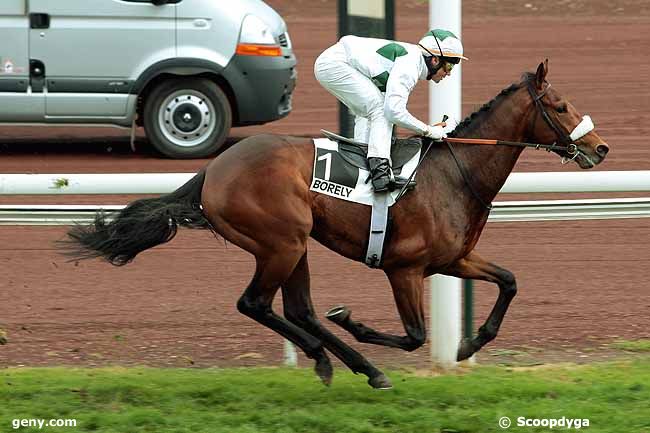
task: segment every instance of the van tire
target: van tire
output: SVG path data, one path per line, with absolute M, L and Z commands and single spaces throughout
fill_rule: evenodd
M 207 157 L 218 151 L 225 142 L 232 124 L 232 111 L 228 98 L 216 83 L 204 78 L 183 78 L 164 81 L 154 88 L 145 101 L 144 110 L 144 125 L 147 136 L 155 149 L 167 157 L 178 159 L 186 159 Z

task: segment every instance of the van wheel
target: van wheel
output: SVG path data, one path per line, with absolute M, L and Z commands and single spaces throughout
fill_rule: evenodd
M 191 78 L 166 81 L 154 89 L 146 100 L 144 108 L 144 124 L 147 136 L 157 150 L 168 157 L 183 159 L 206 157 L 216 152 L 223 144 L 229 132 L 232 122 L 232 112 L 228 99 L 222 90 L 213 82 L 206 79 Z

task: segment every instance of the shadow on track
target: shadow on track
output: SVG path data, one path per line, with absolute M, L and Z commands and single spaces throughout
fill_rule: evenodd
M 96 155 L 133 155 L 134 153 L 131 147 L 129 131 L 111 128 L 43 127 L 0 127 L 0 155 L 30 155 L 39 154 L 87 156 Z M 144 134 L 143 130 L 139 128 L 135 141 L 135 154 L 141 156 L 162 159 L 167 159 L 154 149 Z M 213 157 L 224 151 L 244 137 L 229 137 L 222 148 Z

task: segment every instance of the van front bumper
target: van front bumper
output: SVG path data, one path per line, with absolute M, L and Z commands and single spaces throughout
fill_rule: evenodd
M 288 115 L 292 108 L 292 93 L 296 84 L 297 75 L 295 54 L 289 56 L 275 57 L 253 56 L 243 56 L 235 55 L 222 72 L 223 76 L 231 86 L 236 102 L 236 114 L 234 126 L 261 124 L 282 118 Z

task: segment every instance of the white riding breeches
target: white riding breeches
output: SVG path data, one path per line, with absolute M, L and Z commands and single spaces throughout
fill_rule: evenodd
M 315 77 L 321 85 L 351 110 L 355 116 L 354 140 L 368 144 L 368 157 L 378 157 L 390 159 L 390 150 L 393 125 L 386 118 L 384 114 L 384 96 L 372 81 L 349 64 L 344 45 L 340 42 L 325 50 L 317 59 L 314 66 Z

